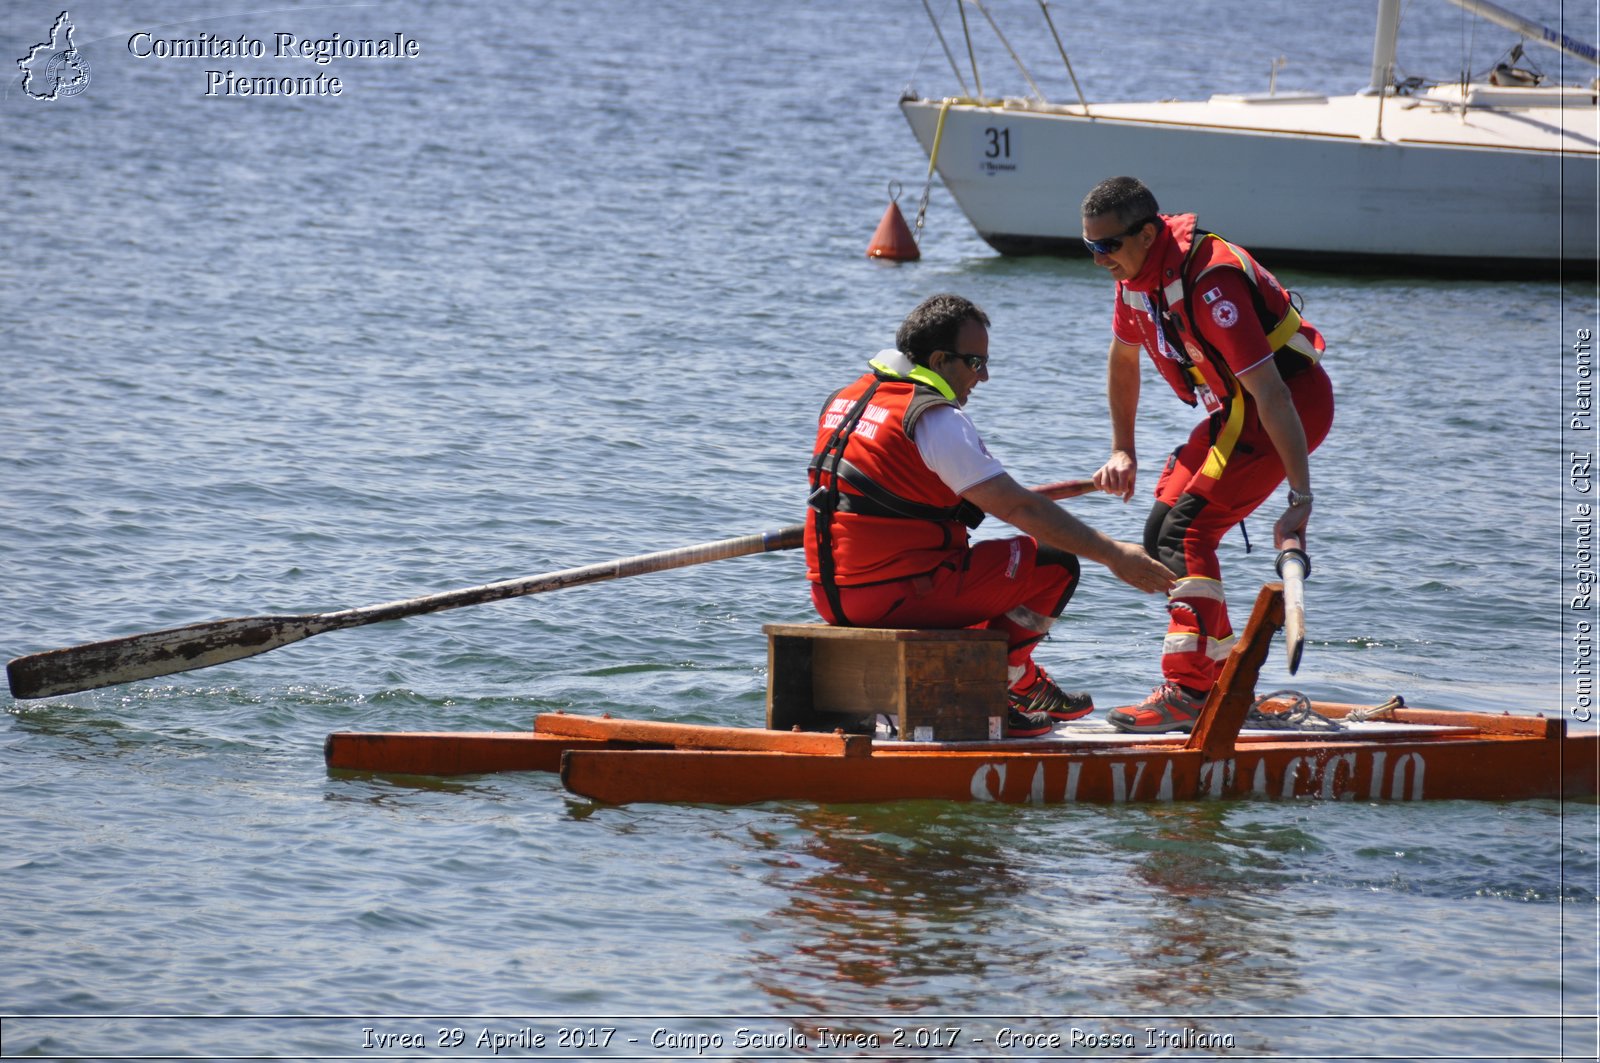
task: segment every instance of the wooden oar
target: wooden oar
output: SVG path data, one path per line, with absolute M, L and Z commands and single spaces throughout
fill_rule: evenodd
M 10 691 L 17 699 L 32 699 L 77 692 L 193 670 L 250 657 L 326 632 L 467 606 L 770 551 L 794 549 L 803 543 L 804 525 L 791 525 L 780 529 L 548 573 L 352 609 L 310 614 L 274 615 L 224 619 L 106 640 L 15 658 L 6 665 Z M 1090 480 L 1074 480 L 1045 485 L 1035 489 L 1053 500 L 1074 497 L 1096 489 Z
M 1304 583 L 1309 574 L 1310 564 L 1308 556 L 1302 548 L 1302 540 L 1297 536 L 1288 536 L 1277 559 L 1276 567 L 1284 586 L 1284 635 L 1288 669 L 1291 675 L 1297 672 L 1303 650 L 1305 624 Z
M 1091 479 L 1075 479 L 1037 486 L 1031 489 L 1052 500 L 1062 500 L 1080 496 L 1094 491 L 1098 489 Z
M 804 525 L 793 525 L 776 530 L 636 556 L 581 567 L 346 610 L 311 614 L 259 616 L 218 620 L 80 645 L 12 659 L 7 667 L 10 690 L 15 698 L 37 698 L 81 691 L 197 669 L 257 655 L 324 632 L 664 570 L 757 553 L 797 548 L 803 541 Z

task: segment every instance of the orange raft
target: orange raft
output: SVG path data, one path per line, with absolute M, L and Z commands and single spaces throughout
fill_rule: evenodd
M 1266 586 L 1191 735 L 1127 736 L 1104 724 L 1068 723 L 1046 738 L 992 742 L 888 742 L 862 735 L 690 725 L 555 713 L 538 716 L 533 732 L 427 733 L 334 733 L 325 742 L 329 769 L 404 774 L 453 775 L 503 771 L 558 771 L 567 790 L 606 803 L 667 802 L 734 804 L 781 800 L 841 803 L 920 799 L 996 801 L 1016 804 L 1149 802 L 1217 798 L 1367 800 L 1593 798 L 1600 794 L 1600 732 L 1568 733 L 1566 720 L 1532 716 L 1405 708 L 1399 698 L 1379 709 L 1313 701 L 1310 709 L 1340 725 L 1338 730 L 1263 730 L 1247 727 L 1257 675 L 1283 616 L 1281 586 Z

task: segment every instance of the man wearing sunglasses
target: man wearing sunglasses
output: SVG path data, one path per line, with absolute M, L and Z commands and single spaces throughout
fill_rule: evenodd
M 1334 418 L 1331 382 L 1319 363 L 1325 340 L 1297 311 L 1288 292 L 1248 252 L 1197 226 L 1195 215 L 1161 215 L 1151 191 L 1133 177 L 1115 177 L 1099 183 L 1082 202 L 1084 246 L 1117 283 L 1108 372 L 1108 396 L 1113 438 L 1110 459 L 1093 477 L 1099 487 L 1128 501 L 1136 479 L 1135 426 L 1140 390 L 1139 352 L 1142 347 L 1179 398 L 1209 415 L 1169 457 L 1155 487 L 1155 503 L 1145 524 L 1145 548 L 1179 576 L 1169 595 L 1169 625 L 1162 649 L 1163 681 L 1141 705 L 1112 709 L 1107 720 L 1125 732 L 1189 731 L 1234 641 L 1217 555 L 1220 537 L 1258 507 L 1288 478 L 1287 506 L 1273 528 L 1277 546 L 1293 535 L 1303 543 L 1312 505 L 1309 455 L 1324 439 Z
M 808 576 L 816 609 L 826 622 L 837 625 L 955 629 L 982 625 L 1005 632 L 1009 641 L 1009 737 L 1032 737 L 1052 731 L 1054 721 L 1077 719 L 1094 711 L 1090 695 L 1064 692 L 1031 657 L 1077 587 L 1080 555 L 1099 563 L 1142 592 L 1166 590 L 1174 574 L 1135 544 L 1115 541 L 1081 523 L 1053 502 L 1017 483 L 988 451 L 963 408 L 977 384 L 989 378 L 988 316 L 963 296 L 943 294 L 930 297 L 911 312 L 896 332 L 897 349 L 880 352 L 864 375 L 829 398 L 822 411 L 810 471 L 811 488 L 805 539 Z M 968 532 L 989 513 L 1029 534 L 970 544 Z

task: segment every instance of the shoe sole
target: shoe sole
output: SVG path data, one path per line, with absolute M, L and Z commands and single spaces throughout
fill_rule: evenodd
M 1148 734 L 1159 734 L 1176 732 L 1191 733 L 1194 727 L 1195 721 L 1178 721 L 1162 724 L 1139 725 L 1108 713 L 1107 721 L 1112 727 L 1125 733 Z
M 1094 706 L 1091 704 L 1090 706 L 1081 710 L 1070 712 L 1049 712 L 1048 715 L 1054 720 L 1061 722 L 1068 722 L 1081 719 L 1094 713 Z

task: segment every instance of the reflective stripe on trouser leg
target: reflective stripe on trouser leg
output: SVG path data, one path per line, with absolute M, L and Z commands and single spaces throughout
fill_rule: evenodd
M 1222 583 L 1209 577 L 1187 577 L 1179 580 L 1169 595 L 1169 628 L 1163 642 L 1162 671 L 1166 678 L 1191 689 L 1204 690 L 1210 687 L 1221 664 L 1232 649 L 1236 640 L 1231 628 Z
M 1032 660 L 1033 648 L 1047 635 L 1071 598 L 1079 580 L 1080 566 L 1077 557 L 1044 545 L 1038 549 L 1029 596 L 988 624 L 989 628 L 1004 631 L 1008 637 L 1008 686 L 1023 687 L 1030 685 L 1037 678 L 1037 669 Z

